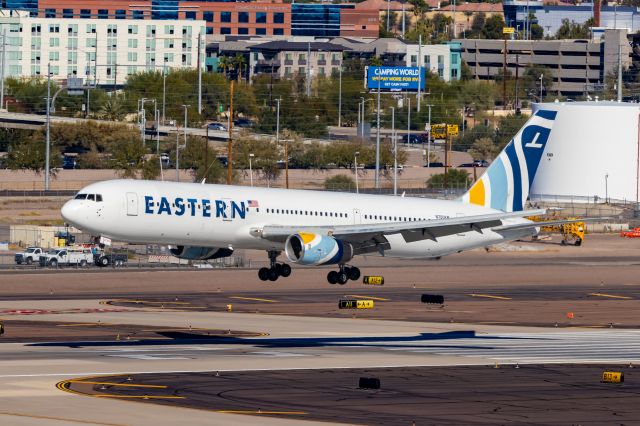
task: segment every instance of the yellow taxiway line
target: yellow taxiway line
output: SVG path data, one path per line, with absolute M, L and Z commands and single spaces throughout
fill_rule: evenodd
M 279 415 L 304 415 L 308 414 L 307 412 L 297 411 L 271 411 L 241 410 L 214 410 L 218 413 L 239 414 L 256 414 Z
M 233 299 L 245 300 L 256 301 L 272 303 L 279 303 L 279 301 L 270 299 L 258 298 L 245 297 L 237 296 L 231 296 L 228 298 Z
M 98 385 L 117 386 L 122 387 L 129 387 L 152 388 L 165 389 L 169 386 L 159 385 L 155 385 L 135 384 L 123 383 L 101 382 L 88 381 L 76 380 L 70 380 L 69 383 L 83 384 Z
M 512 298 L 501 296 L 490 295 L 484 294 L 468 294 L 468 296 L 482 298 L 486 298 L 502 300 L 512 300 Z
M 351 297 L 368 299 L 382 301 L 389 301 L 390 299 L 378 297 L 362 295 L 355 295 L 351 294 L 349 295 L 345 295 L 345 297 Z
M 626 296 L 613 295 L 609 294 L 601 293 L 590 293 L 587 295 L 592 296 L 601 297 L 619 299 L 623 299 L 627 300 L 632 299 L 632 297 Z
M 0 411 L 0 416 L 9 416 L 29 418 L 43 420 L 58 421 L 68 423 L 76 423 L 84 425 L 114 426 L 126 426 L 122 424 L 107 423 L 85 420 L 56 417 L 39 415 L 31 415 L 27 414 L 10 412 Z
M 134 399 L 186 399 L 185 397 L 179 396 L 163 396 L 141 395 L 126 395 L 104 394 L 91 394 L 88 396 L 107 398 L 111 398 Z

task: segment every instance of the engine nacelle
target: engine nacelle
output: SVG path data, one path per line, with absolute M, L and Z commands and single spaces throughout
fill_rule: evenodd
M 198 247 L 184 246 L 177 246 L 170 249 L 171 254 L 176 257 L 181 259 L 196 260 L 205 260 L 221 258 L 231 256 L 234 250 L 226 248 Z
M 330 236 L 308 233 L 297 233 L 288 237 L 285 244 L 285 253 L 289 260 L 293 263 L 305 265 L 321 265 L 345 263 L 353 258 L 353 248 L 351 244 L 345 243 Z

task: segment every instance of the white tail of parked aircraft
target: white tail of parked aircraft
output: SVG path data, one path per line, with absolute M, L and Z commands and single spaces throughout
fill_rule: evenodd
M 538 210 L 524 211 L 523 207 L 554 123 L 556 112 L 539 110 L 523 127 L 484 174 L 459 201 L 298 190 L 274 189 L 236 186 L 133 180 L 113 180 L 88 185 L 62 207 L 62 216 L 66 222 L 92 235 L 108 237 L 115 241 L 172 245 L 173 256 L 189 259 L 211 259 L 229 256 L 237 249 L 266 250 L 272 267 L 259 269 L 259 279 L 272 281 L 291 275 L 291 266 L 276 260 L 283 252 L 290 263 L 304 265 L 338 265 L 327 276 L 328 282 L 344 284 L 350 279 L 358 280 L 360 269 L 347 265 L 355 256 L 367 254 L 414 259 L 438 258 L 448 254 L 531 236 L 539 225 L 524 218 L 545 212 Z

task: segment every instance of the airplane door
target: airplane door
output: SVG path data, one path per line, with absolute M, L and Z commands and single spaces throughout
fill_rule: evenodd
M 353 212 L 354 224 L 361 224 L 361 214 L 360 209 L 354 209 Z
M 138 214 L 138 197 L 136 193 L 134 193 L 128 192 L 127 194 L 126 192 L 127 205 L 126 209 L 127 211 L 127 215 L 130 216 L 137 216 Z

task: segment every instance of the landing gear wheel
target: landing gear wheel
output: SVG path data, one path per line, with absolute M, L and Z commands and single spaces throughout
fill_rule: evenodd
M 327 279 L 330 284 L 337 284 L 339 279 L 339 273 L 336 271 L 330 271 L 327 276 Z
M 337 272 L 338 278 L 338 284 L 343 285 L 347 283 L 349 279 L 349 277 L 345 271 L 339 271 L 341 272 Z
M 259 269 L 258 274 L 259 279 L 263 281 L 267 281 L 269 279 L 269 275 L 270 269 L 265 267 L 263 267 Z
M 276 281 L 280 275 L 279 274 L 277 269 L 275 268 L 273 268 L 268 270 L 268 279 L 271 281 Z
M 282 264 L 280 270 L 280 275 L 285 278 L 290 276 L 292 271 L 291 267 L 287 264 Z
M 359 268 L 355 267 L 349 267 L 347 273 L 347 269 L 345 267 L 345 271 L 351 280 L 356 281 L 360 278 L 361 274 Z

